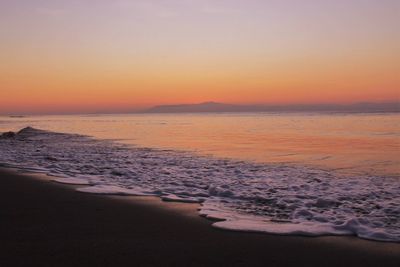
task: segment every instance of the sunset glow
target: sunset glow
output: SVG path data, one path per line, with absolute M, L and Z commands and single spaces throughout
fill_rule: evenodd
M 319 1 L 315 0 L 297 1 L 226 0 L 214 1 L 178 0 L 164 1 L 158 0 L 74 1 L 6 1 L 0 2 L 0 113 L 27 112 L 60 113 L 64 112 L 131 111 L 158 104 L 195 103 L 212 100 L 227 103 L 348 103 L 366 101 L 398 101 L 400 84 L 400 33 L 400 2 L 396 0 L 367 1 L 355 0 Z
M 0 0 L 0 206 L 1 266 L 249 266 L 350 266 L 400 266 L 400 0 Z

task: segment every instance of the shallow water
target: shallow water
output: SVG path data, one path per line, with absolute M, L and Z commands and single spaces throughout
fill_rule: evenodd
M 118 140 L 118 142 L 146 147 L 192 151 L 199 154 L 268 163 L 277 162 L 314 166 L 354 174 L 367 174 L 400 175 L 400 114 L 363 114 L 295 113 L 221 113 L 219 114 L 163 114 L 107 115 L 41 116 L 20 118 L 0 117 L 0 132 L 12 130 L 16 131 L 26 126 L 58 132 L 84 134 L 100 139 Z
M 30 171 L 47 173 L 60 182 L 86 185 L 78 190 L 90 193 L 133 195 L 154 195 L 166 200 L 202 203 L 200 214 L 207 217 L 222 219 L 213 226 L 227 229 L 285 234 L 320 235 L 356 235 L 363 238 L 386 241 L 400 241 L 399 130 L 399 116 L 395 114 L 215 114 L 189 115 L 67 116 L 19 118 L 4 118 L 0 120 L 0 131 L 17 130 L 28 125 L 47 130 L 91 135 L 96 139 L 74 134 L 62 134 L 27 128 L 15 138 L 0 140 L 0 164 Z M 103 141 L 107 139 L 119 141 Z

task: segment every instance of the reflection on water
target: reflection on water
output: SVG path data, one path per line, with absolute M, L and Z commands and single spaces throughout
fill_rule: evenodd
M 28 126 L 59 132 L 78 133 L 92 136 L 103 139 L 113 139 L 123 143 L 156 148 L 189 150 L 202 154 L 263 162 L 289 162 L 295 164 L 315 165 L 324 168 L 334 169 L 348 173 L 352 172 L 373 174 L 400 175 L 400 114 L 299 114 L 248 113 L 236 114 L 220 114 L 159 114 L 107 115 L 41 116 L 18 118 L 0 117 L 0 132 L 19 129 Z

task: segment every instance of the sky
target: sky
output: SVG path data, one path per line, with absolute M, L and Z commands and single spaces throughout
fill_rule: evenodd
M 400 0 L 160 0 L 0 0 L 0 113 L 41 113 L 129 111 L 162 104 L 193 103 L 208 101 L 241 104 L 346 103 L 400 101 Z

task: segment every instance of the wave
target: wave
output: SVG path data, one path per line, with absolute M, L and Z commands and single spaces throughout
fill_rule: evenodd
M 201 203 L 200 215 L 217 221 L 213 223 L 213 227 L 241 231 L 263 232 L 274 234 L 319 236 L 324 235 L 352 235 L 372 240 L 400 242 L 400 184 L 398 178 L 378 176 L 341 176 L 332 171 L 321 170 L 305 166 L 294 166 L 286 164 L 263 164 L 194 155 L 187 152 L 134 147 L 75 134 L 56 133 L 27 127 L 14 134 L 6 133 L 0 139 L 0 162 L 2 166 L 19 168 L 26 171 L 46 173 L 58 182 L 83 185 L 78 190 L 85 193 L 157 196 L 166 201 L 194 202 Z

